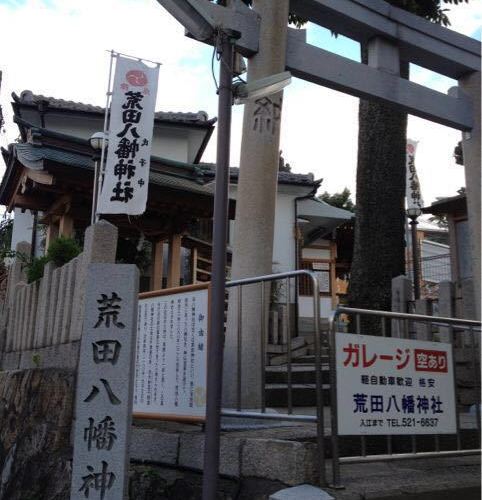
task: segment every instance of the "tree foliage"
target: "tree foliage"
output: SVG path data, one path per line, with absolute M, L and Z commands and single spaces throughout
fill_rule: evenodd
M 57 267 L 62 266 L 77 256 L 82 252 L 81 248 L 74 239 L 61 236 L 53 241 L 49 247 L 46 256 L 48 260 L 54 262 Z
M 447 13 L 449 9 L 443 8 L 443 4 L 449 4 L 456 5 L 464 3 L 468 3 L 469 0 L 386 0 L 391 4 L 396 7 L 403 9 L 433 22 L 447 26 L 451 25 Z M 288 22 L 299 28 L 307 22 L 306 20 L 290 12 Z M 226 0 L 210 0 L 222 5 L 226 5 Z M 253 0 L 242 0 L 246 5 L 251 6 Z
M 454 149 L 454 154 L 453 154 L 455 161 L 456 165 L 464 165 L 463 150 L 461 141 L 459 141 L 457 145 Z
M 434 215 L 430 216 L 428 220 L 432 223 L 436 225 L 441 228 L 448 229 L 448 222 L 447 215 L 443 214 L 441 215 Z
M 69 262 L 81 253 L 82 249 L 74 239 L 61 236 L 53 241 L 52 242 L 47 251 L 46 255 L 39 257 L 28 258 L 25 256 L 17 255 L 17 257 L 25 261 L 25 264 L 28 283 L 34 282 L 42 277 L 44 273 L 44 267 L 49 262 L 53 262 L 58 268 Z
M 355 212 L 355 206 L 351 198 L 351 193 L 349 189 L 345 187 L 342 192 L 331 194 L 326 191 L 318 197 L 320 200 L 325 202 L 335 207 L 347 210 L 351 212 Z
M 387 0 L 388 3 L 417 15 L 433 22 L 446 26 L 450 26 L 450 21 L 447 15 L 448 9 L 443 8 L 443 4 L 450 4 L 455 5 L 464 3 L 468 3 L 469 0 L 443 0 L 443 2 L 440 0 Z
M 11 245 L 12 236 L 13 228 L 13 219 L 9 218 L 10 219 L 3 219 L 0 223 L 0 252 L 3 257 L 5 257 L 4 253 L 10 251 Z
M 289 23 L 294 25 L 298 28 L 299 28 L 308 21 L 300 17 L 293 13 L 289 13 L 288 21 Z M 226 0 L 210 0 L 221 5 L 226 5 Z M 242 0 L 242 2 L 249 6 L 253 5 L 252 4 L 252 0 Z

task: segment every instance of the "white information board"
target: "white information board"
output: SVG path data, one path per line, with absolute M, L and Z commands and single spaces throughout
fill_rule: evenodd
M 456 415 L 452 357 L 452 349 L 450 344 L 371 336 L 336 333 L 336 357 L 338 425 L 340 435 L 411 434 L 448 434 L 456 432 Z
M 330 293 L 330 273 L 327 271 L 314 271 L 316 275 L 318 281 L 319 287 L 319 292 L 322 293 Z
M 206 386 L 206 364 L 209 292 L 206 285 L 194 285 L 153 293 L 140 294 L 138 310 L 138 325 L 133 413 L 137 417 L 182 420 L 205 420 Z

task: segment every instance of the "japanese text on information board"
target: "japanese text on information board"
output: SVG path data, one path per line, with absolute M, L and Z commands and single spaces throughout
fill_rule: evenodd
M 205 417 L 206 383 L 206 368 L 208 296 L 208 289 L 204 289 L 140 299 L 138 309 L 138 329 L 135 376 L 134 412 L 145 414 L 190 417 Z

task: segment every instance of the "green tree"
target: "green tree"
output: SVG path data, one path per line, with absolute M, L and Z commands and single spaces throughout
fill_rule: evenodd
M 354 307 L 389 310 L 391 306 L 391 278 L 405 273 L 405 257 L 404 238 L 405 216 L 404 204 L 405 190 L 405 159 L 407 115 L 391 106 L 386 104 L 360 100 L 356 196 L 357 200 L 353 260 L 351 270 L 349 293 L 349 304 Z M 433 22 L 442 24 L 446 26 L 450 24 L 443 4 L 459 4 L 469 0 L 395 0 L 387 0 L 391 4 L 421 16 Z M 402 60 L 400 71 L 402 78 L 409 78 L 409 64 Z M 363 44 L 361 48 L 362 62 L 366 64 L 368 59 L 367 46 Z M 379 324 L 378 320 L 368 326 L 374 330 Z
M 0 255 L 2 256 L 2 260 L 7 255 L 10 250 L 12 237 L 13 227 L 13 218 L 3 218 L 0 223 Z
M 459 141 L 454 149 L 454 155 L 455 163 L 458 165 L 464 165 L 463 152 L 462 146 L 462 142 L 460 141 Z
M 432 215 L 428 220 L 439 227 L 444 229 L 448 229 L 448 222 L 447 215 Z
M 320 200 L 325 202 L 333 206 L 347 210 L 351 212 L 355 212 L 355 206 L 351 198 L 351 193 L 349 189 L 345 187 L 342 192 L 338 193 L 331 194 L 326 191 L 318 197 Z
M 306 23 L 306 20 L 290 12 L 288 20 L 289 24 L 292 24 L 299 28 L 304 24 Z M 227 4 L 227 0 L 210 0 L 221 5 L 225 5 Z M 251 6 L 252 4 L 252 0 L 242 0 L 246 5 Z

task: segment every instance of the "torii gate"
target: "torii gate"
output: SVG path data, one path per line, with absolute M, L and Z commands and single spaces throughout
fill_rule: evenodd
M 204 0 L 157 0 L 184 25 L 192 37 L 214 45 L 217 32 L 239 32 L 239 38 L 231 40 L 235 50 L 255 62 L 258 51 L 271 50 L 271 60 L 262 62 L 267 65 L 251 64 L 255 69 L 247 76 L 255 79 L 286 69 L 299 78 L 365 99 L 390 103 L 400 110 L 462 131 L 462 135 L 477 319 L 480 319 L 481 226 L 480 87 L 481 50 L 479 42 L 390 5 L 382 0 L 278 0 L 272 3 L 259 0 L 260 12 L 248 8 L 239 0 L 232 0 L 229 9 Z M 246 105 L 237 206 L 237 230 L 244 236 L 235 240 L 235 260 L 232 274 L 251 268 L 251 275 L 257 275 L 256 262 L 266 265 L 271 262 L 277 163 L 279 148 L 279 127 L 275 134 L 253 135 L 246 125 L 255 109 L 254 105 Z M 288 29 L 286 25 L 288 10 L 309 21 L 368 45 L 368 64 L 364 65 L 308 44 L 303 31 Z M 401 59 L 457 80 L 458 84 L 446 95 L 399 77 Z M 243 344 L 242 358 L 248 360 L 246 375 L 256 378 L 259 373 L 258 329 L 253 323 L 246 326 L 250 336 Z M 257 226 L 247 231 L 241 226 L 251 221 L 257 216 Z M 227 338 L 226 352 L 228 356 L 233 347 Z M 274 34 L 280 38 L 277 47 L 272 46 Z M 255 405 L 260 396 L 254 394 L 250 401 Z M 249 380 L 251 387 L 261 387 L 255 380 Z M 249 165 L 245 157 L 248 153 L 252 156 Z

